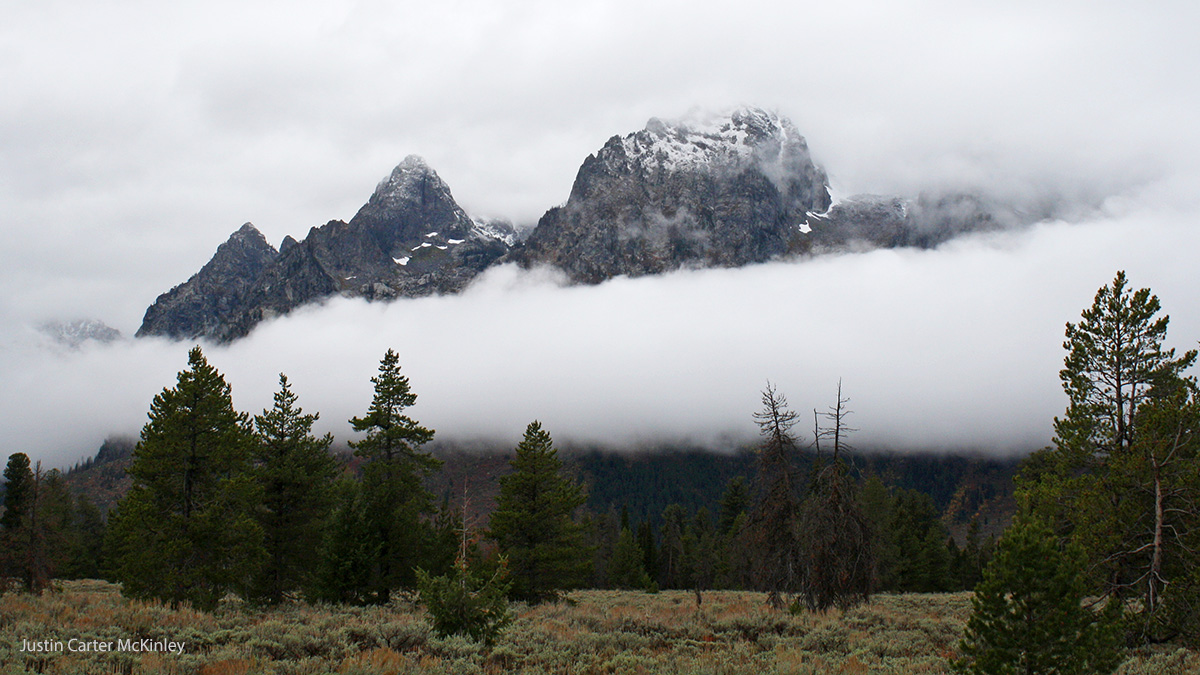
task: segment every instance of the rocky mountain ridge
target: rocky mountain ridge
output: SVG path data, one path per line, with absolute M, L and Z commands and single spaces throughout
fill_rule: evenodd
M 160 296 L 147 311 L 137 337 L 157 335 L 180 339 L 206 338 L 226 342 L 245 336 L 262 320 L 284 314 L 297 307 L 335 295 L 379 300 L 456 292 L 510 249 L 516 233 L 502 222 L 478 223 L 467 216 L 454 200 L 447 185 L 420 157 L 408 156 L 376 187 L 369 200 L 349 222 L 335 220 L 311 229 L 302 241 L 286 236 L 278 251 L 248 222 L 219 247 L 212 259 L 191 279 Z
M 599 283 L 614 277 L 653 275 L 681 268 L 731 267 L 833 251 L 905 246 L 932 247 L 963 233 L 1009 227 L 1047 217 L 970 194 L 923 195 L 913 198 L 860 195 L 833 204 L 825 171 L 812 159 L 806 140 L 786 118 L 757 108 L 740 108 L 724 115 L 696 115 L 673 122 L 652 118 L 642 130 L 612 138 L 582 162 L 566 203 L 548 210 L 522 242 L 507 222 L 474 220 L 459 207 L 445 182 L 420 157 L 408 156 L 378 186 L 350 222 L 335 220 L 311 229 L 301 241 L 287 236 L 277 250 L 248 222 L 219 247 L 211 260 L 186 282 L 157 297 L 136 335 L 229 341 L 245 336 L 260 322 L 335 295 L 380 300 L 459 292 L 487 267 L 506 262 L 557 267 L 576 283 Z
M 595 283 L 620 275 L 637 276 L 661 273 L 682 267 L 741 266 L 807 250 L 803 227 L 810 212 L 824 212 L 831 204 L 825 172 L 814 164 L 806 143 L 788 120 L 758 109 L 740 109 L 725 117 L 666 122 L 653 118 L 643 130 L 624 136 L 615 136 L 582 163 L 567 203 L 548 211 L 513 258 L 523 265 L 549 264 L 563 269 L 574 282 Z

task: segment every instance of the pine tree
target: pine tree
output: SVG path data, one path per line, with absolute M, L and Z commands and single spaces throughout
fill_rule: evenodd
M 34 478 L 28 553 L 29 577 L 32 581 L 29 589 L 39 593 L 48 587 L 68 558 L 71 531 L 74 515 L 74 501 L 66 486 L 60 471 L 56 469 L 43 473 L 39 461 L 33 473 Z
M 649 519 L 640 522 L 637 529 L 637 542 L 643 553 L 643 569 L 646 573 L 652 582 L 656 577 L 659 565 L 658 562 L 658 549 Z
M 0 578 L 17 578 L 27 592 L 40 593 L 47 588 L 67 555 L 67 532 L 72 520 L 72 501 L 58 470 L 43 472 L 40 461 L 31 469 L 28 457 L 22 452 L 10 456 L 5 472 L 6 484 L 5 514 L 0 520 L 0 542 L 3 546 L 0 556 Z
M 608 584 L 611 588 L 626 589 L 647 589 L 650 584 L 650 579 L 643 566 L 643 553 L 633 533 L 627 526 L 621 530 L 608 571 Z
M 381 541 L 372 535 L 361 483 L 348 477 L 335 482 L 332 491 L 333 508 L 327 520 L 314 575 L 305 591 L 305 595 L 312 600 L 363 605 L 371 602 L 372 577 L 376 569 L 380 555 Z
M 252 583 L 251 597 L 258 602 L 272 604 L 280 602 L 286 594 L 309 585 L 311 572 L 315 569 L 325 520 L 330 510 L 331 487 L 341 469 L 337 460 L 329 454 L 332 436 L 314 437 L 311 430 L 319 415 L 303 413 L 285 375 L 280 374 L 280 390 L 274 394 L 274 407 L 253 418 L 258 442 L 255 449 L 256 476 L 263 491 L 263 507 L 257 516 L 263 530 L 266 561 Z
M 750 494 L 748 485 L 744 476 L 737 476 L 729 481 L 720 501 L 718 514 L 718 533 L 723 536 L 729 533 L 738 517 L 747 511 L 750 504 Z
M 687 524 L 686 513 L 681 505 L 673 503 L 665 507 L 661 515 L 662 523 L 660 530 L 661 547 L 660 551 L 661 561 L 661 570 L 660 585 L 664 588 L 676 589 L 689 587 L 690 581 L 687 566 L 688 552 L 686 542 Z
M 28 456 L 24 453 L 15 453 L 9 456 L 4 473 L 5 485 L 4 513 L 0 517 L 0 592 L 4 591 L 9 579 L 21 579 L 24 586 L 29 587 L 32 581 L 27 575 L 28 521 L 32 498 L 33 477 Z
M 429 542 L 433 540 L 432 528 L 421 516 L 432 513 L 432 496 L 422 484 L 422 479 L 440 466 L 440 462 L 420 448 L 434 437 L 434 431 L 426 428 L 404 413 L 417 399 L 406 376 L 401 375 L 398 354 L 389 348 L 381 361 L 378 375 L 372 378 L 374 393 L 367 415 L 349 420 L 354 430 L 365 433 L 365 437 L 351 444 L 356 455 L 364 459 L 362 487 L 369 545 L 378 551 L 366 597 L 373 603 L 387 603 L 393 590 L 416 587 L 415 569 L 424 563 Z
M 456 522 L 459 528 L 457 534 L 457 552 L 451 574 L 435 576 L 422 569 L 417 570 L 419 597 L 431 616 L 434 631 L 444 637 L 455 634 L 465 635 L 490 647 L 502 631 L 513 619 L 508 606 L 509 582 L 505 581 L 507 574 L 507 561 L 502 557 L 490 575 L 482 574 L 470 565 L 472 537 L 465 519 L 452 512 L 447 501 L 441 512 L 444 523 Z M 463 513 L 467 510 L 466 490 L 464 486 Z
M 1067 323 L 1064 347 L 1068 351 L 1060 377 L 1070 403 L 1064 416 L 1055 420 L 1054 446 L 1033 455 L 1023 466 L 1018 481 L 1018 497 L 1024 510 L 1052 522 L 1057 535 L 1081 545 L 1087 557 L 1094 593 L 1141 600 L 1141 639 L 1158 640 L 1189 628 L 1190 620 L 1164 627 L 1158 613 L 1171 593 L 1196 594 L 1194 579 L 1200 579 L 1200 557 L 1189 534 L 1200 526 L 1200 496 L 1194 467 L 1200 450 L 1200 417 L 1195 380 L 1184 373 L 1198 358 L 1195 349 L 1176 358 L 1174 350 L 1163 348 L 1170 317 L 1160 315 L 1160 302 L 1148 289 L 1130 290 L 1124 272 L 1119 272 L 1111 284 L 1101 287 L 1078 324 Z M 1190 615 L 1200 613 L 1199 596 L 1177 599 L 1198 608 Z
M 198 346 L 189 351 L 189 369 L 179 372 L 176 387 L 164 389 L 154 399 L 128 472 L 134 483 L 111 516 L 108 534 L 116 579 L 122 583 L 124 592 L 134 597 L 162 599 L 176 605 L 187 601 L 199 608 L 211 610 L 228 591 L 243 591 L 263 559 L 262 530 L 253 515 L 260 502 L 260 493 L 252 475 L 251 459 L 254 440 L 247 416 L 234 410 L 229 386 L 220 373 L 207 362 Z
M 857 485 L 850 477 L 848 468 L 840 455 L 848 448 L 847 437 L 854 430 L 846 422 L 849 399 L 843 397 L 841 383 L 839 379 L 836 403 L 825 416 L 832 426 L 823 429 L 818 422 L 814 429 L 814 443 L 819 451 L 817 461 L 813 464 L 809 490 L 802 504 L 798 527 L 804 534 L 801 598 L 809 610 L 824 611 L 834 606 L 846 608 L 867 600 L 874 589 L 877 575 L 873 527 L 861 509 Z M 820 454 L 820 438 L 832 439 L 833 456 L 828 462 Z
M 1055 420 L 1056 446 L 1069 455 L 1107 455 L 1132 448 L 1136 437 L 1136 414 L 1142 402 L 1176 386 L 1184 371 L 1196 362 L 1197 352 L 1192 349 L 1176 359 L 1174 349 L 1162 349 L 1170 317 L 1157 316 L 1161 308 L 1159 301 L 1147 288 L 1130 291 L 1124 271 L 1119 271 L 1111 284 L 1100 288 L 1091 307 L 1084 311 L 1078 324 L 1067 323 L 1064 347 L 1068 352 L 1060 377 L 1070 402 L 1065 418 Z
M 100 578 L 104 567 L 103 548 L 106 526 L 102 515 L 98 507 L 84 495 L 79 495 L 75 501 L 74 512 L 70 529 L 68 533 L 68 549 L 66 559 L 61 569 L 61 577 L 69 579 L 89 579 Z
M 5 487 L 4 513 L 0 517 L 0 527 L 6 532 L 14 532 L 22 527 L 28 514 L 33 480 L 29 457 L 24 453 L 17 452 L 9 456 L 4 473 Z
M 1120 604 L 1113 601 L 1099 614 L 1082 604 L 1086 589 L 1081 553 L 1076 546 L 1061 551 L 1048 527 L 1035 522 L 1013 524 L 1000 541 L 996 556 L 986 569 L 972 601 L 973 609 L 960 648 L 964 657 L 952 664 L 956 671 L 976 675 L 1099 675 L 1112 672 L 1121 661 L 1118 628 Z
M 586 500 L 583 488 L 565 476 L 550 434 L 543 430 L 538 421 L 529 424 L 511 463 L 513 472 L 501 478 L 497 506 L 490 519 L 490 537 L 496 541 L 502 554 L 507 557 L 512 581 L 512 597 L 523 600 L 541 601 L 555 598 L 561 590 L 575 587 L 587 572 L 590 553 L 583 544 L 581 528 L 571 516 Z

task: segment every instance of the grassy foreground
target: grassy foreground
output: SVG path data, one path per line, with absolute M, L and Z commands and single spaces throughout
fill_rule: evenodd
M 970 608 L 969 593 L 885 595 L 851 611 L 796 616 L 767 610 L 761 594 L 742 592 L 709 592 L 698 609 L 693 593 L 573 592 L 574 605 L 515 606 L 517 619 L 491 651 L 462 638 L 441 639 L 432 635 L 420 609 L 402 600 L 387 607 L 363 608 L 295 604 L 265 611 L 228 603 L 212 614 L 121 598 L 116 586 L 99 581 L 63 582 L 59 591 L 39 597 L 16 594 L 0 596 L 0 675 L 32 673 L 89 673 L 235 675 L 262 673 L 396 675 L 404 673 L 661 673 L 737 675 L 823 673 L 946 673 Z M 67 642 L 72 639 L 96 642 L 150 639 L 187 643 L 181 655 L 158 652 L 21 652 L 22 640 Z M 1200 654 L 1174 647 L 1134 655 L 1118 672 L 1123 675 L 1200 673 Z

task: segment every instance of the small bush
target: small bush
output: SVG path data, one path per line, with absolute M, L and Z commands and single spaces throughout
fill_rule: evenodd
M 458 634 L 467 636 L 490 646 L 504 628 L 512 622 L 512 616 L 508 609 L 507 595 L 510 585 L 499 580 L 504 570 L 503 566 L 489 579 L 480 579 L 468 569 L 465 560 L 460 558 L 453 576 L 431 577 L 422 570 L 417 570 L 420 599 L 430 614 L 434 631 L 442 637 Z

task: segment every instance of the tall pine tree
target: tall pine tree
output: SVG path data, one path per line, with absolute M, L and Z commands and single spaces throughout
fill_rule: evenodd
M 434 539 L 431 526 L 422 516 L 432 513 L 432 496 L 422 483 L 422 479 L 442 464 L 420 448 L 434 437 L 434 431 L 424 427 L 404 412 L 418 400 L 407 377 L 402 375 L 397 353 L 389 348 L 381 361 L 377 377 L 372 378 L 374 393 L 367 415 L 349 420 L 354 430 L 366 434 L 361 440 L 351 443 L 356 455 L 364 459 L 362 486 L 362 514 L 366 519 L 367 546 L 378 552 L 371 569 L 369 586 L 360 595 L 362 602 L 387 603 L 393 590 L 416 587 L 415 570 L 425 562 L 430 544 Z
M 176 605 L 187 601 L 200 608 L 211 610 L 228 591 L 244 591 L 263 559 L 262 530 L 254 515 L 261 496 L 252 474 L 253 436 L 247 416 L 234 410 L 229 387 L 220 373 L 208 363 L 198 346 L 189 351 L 189 369 L 178 373 L 177 384 L 155 396 L 128 472 L 134 484 L 112 514 L 108 533 L 116 578 L 123 584 L 123 591 L 134 597 L 160 599 Z
M 254 578 L 251 595 L 254 600 L 268 604 L 278 603 L 290 592 L 309 585 L 312 572 L 316 567 L 325 519 L 331 509 L 332 485 L 340 471 L 339 463 L 328 451 L 333 439 L 329 434 L 319 438 L 312 436 L 312 428 L 319 415 L 303 413 L 285 375 L 280 374 L 280 390 L 274 396 L 274 406 L 254 418 L 258 443 L 255 448 L 256 474 L 263 491 L 263 507 L 257 515 L 264 534 L 264 545 L 267 554 L 264 566 Z
M 507 556 L 514 598 L 535 602 L 553 599 L 560 591 L 576 587 L 588 572 L 590 552 L 584 546 L 581 527 L 573 518 L 573 514 L 586 500 L 583 489 L 562 473 L 562 465 L 549 433 L 543 430 L 538 421 L 529 424 L 511 463 L 514 472 L 501 478 L 497 506 L 490 519 L 490 537 L 496 541 L 502 554 Z
M 1159 641 L 1183 632 L 1200 641 L 1200 632 L 1194 627 L 1200 612 L 1200 559 L 1194 534 L 1200 527 L 1200 493 L 1195 466 L 1200 455 L 1200 413 L 1195 380 L 1185 373 L 1198 359 L 1195 349 L 1176 357 L 1174 350 L 1163 348 L 1170 317 L 1160 314 L 1160 301 L 1147 289 L 1131 290 L 1124 273 L 1119 271 L 1111 284 L 1101 287 L 1078 323 L 1067 323 L 1064 348 L 1068 350 L 1060 376 L 1070 403 L 1063 418 L 1055 418 L 1054 446 L 1027 459 L 1019 477 L 1018 494 L 1024 509 L 1052 523 L 1057 533 L 1084 548 L 1095 593 L 1140 600 L 1142 640 Z M 1159 611 L 1170 604 L 1175 608 L 1165 614 Z

